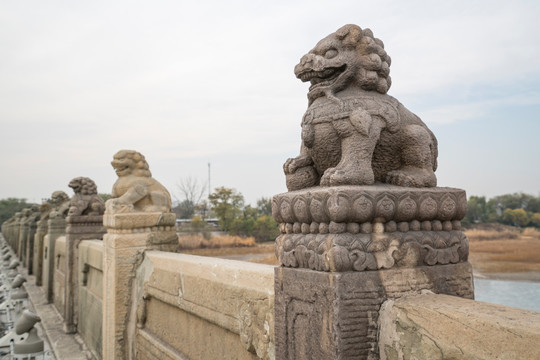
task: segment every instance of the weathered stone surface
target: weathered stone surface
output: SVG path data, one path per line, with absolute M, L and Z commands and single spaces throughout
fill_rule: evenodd
M 49 215 L 49 218 L 51 219 L 60 218 L 58 217 L 65 218 L 67 215 L 69 210 L 70 204 L 70 198 L 65 192 L 61 191 L 54 191 L 51 196 L 51 203 L 54 208 Z
M 147 162 L 142 154 L 132 150 L 121 150 L 114 155 L 114 159 L 111 163 L 116 172 L 119 177 L 113 186 L 112 193 L 113 198 L 107 201 L 106 205 L 108 214 L 140 212 L 158 212 L 167 213 L 171 211 L 171 199 L 168 190 L 156 180 L 152 176 Z
M 276 254 L 281 264 L 290 267 L 308 268 L 321 271 L 359 271 L 385 268 L 445 264 L 468 261 L 468 240 L 461 230 L 461 220 L 466 212 L 466 196 L 463 190 L 448 188 L 417 189 L 380 184 L 372 186 L 359 186 L 315 187 L 281 194 L 274 196 L 272 206 L 273 216 L 280 224 L 281 235 L 276 239 Z
M 272 215 L 280 224 L 281 235 L 276 239 L 276 254 L 282 267 L 276 269 L 276 359 L 374 359 L 378 358 L 377 337 L 377 318 L 380 305 L 386 300 L 427 289 L 437 292 L 473 298 L 472 268 L 467 262 L 469 249 L 467 237 L 461 232 L 461 220 L 466 214 L 466 196 L 464 191 L 450 188 L 436 188 L 437 139 L 420 119 L 387 93 L 391 83 L 389 73 L 390 59 L 381 40 L 374 37 L 371 30 L 352 25 L 346 25 L 319 42 L 295 67 L 295 74 L 301 81 L 311 81 L 308 96 L 309 104 L 302 121 L 302 143 L 299 156 L 287 160 L 283 166 L 289 192 L 273 196 Z
M 328 273 L 304 269 L 276 268 L 275 281 L 275 306 L 276 326 L 275 330 L 276 352 L 276 359 L 376 359 L 378 355 L 377 338 L 379 309 L 382 303 L 388 299 L 394 299 L 426 290 L 473 299 L 473 285 L 471 267 L 467 262 L 459 264 L 362 272 Z
M 81 216 L 85 215 L 90 216 L 96 216 L 103 215 L 105 208 L 104 201 L 98 194 L 96 183 L 91 179 L 86 177 L 78 177 L 71 180 L 68 186 L 73 189 L 74 194 L 70 201 L 69 205 L 68 216 Z
M 47 300 L 50 302 L 54 302 L 53 287 L 55 268 L 55 252 L 56 240 L 60 237 L 65 235 L 66 227 L 66 220 L 61 216 L 52 217 L 53 210 L 48 221 L 48 233 L 44 239 L 43 262 L 43 273 L 42 282 Z
M 47 202 L 40 204 L 40 219 L 37 224 L 37 227 L 34 241 L 33 258 L 33 268 L 37 286 L 42 286 L 43 262 L 44 240 L 45 237 L 48 232 L 48 226 L 49 214 L 52 210 L 52 205 Z
M 53 266 L 51 269 L 53 273 L 53 289 L 52 293 L 54 305 L 63 318 L 65 318 L 66 285 L 66 274 L 67 270 L 66 251 L 66 240 L 65 236 L 61 236 L 56 239 L 54 249 L 54 261 Z
M 105 234 L 106 230 L 103 224 L 103 215 L 69 215 L 66 219 L 66 263 L 67 271 L 65 275 L 65 293 L 64 330 L 68 333 L 73 333 L 77 331 L 79 298 L 79 244 L 84 240 L 101 240 Z M 90 201 L 87 207 L 79 212 L 86 213 L 101 209 L 100 212 L 105 209 L 98 204 L 104 205 L 102 201 L 95 202 L 93 206 Z M 83 208 L 78 206 L 76 211 L 72 211 L 73 205 L 70 209 L 70 213 L 76 213 Z
M 47 226 L 48 232 L 43 241 L 43 265 L 42 282 L 47 300 L 53 303 L 53 283 L 55 267 L 54 268 L 55 255 L 55 244 L 58 237 L 65 235 L 66 227 L 66 223 L 65 219 L 68 213 L 70 200 L 68 195 L 62 191 L 54 191 L 51 196 L 51 204 L 53 208 L 48 214 Z
M 86 360 L 90 359 L 91 354 L 86 350 L 84 344 L 76 333 L 69 335 L 62 332 L 63 321 L 54 304 L 47 301 L 43 288 L 35 285 L 34 281 L 35 277 L 29 277 L 24 286 L 28 293 L 32 307 L 41 319 L 40 325 L 43 330 L 41 335 L 47 338 L 50 349 L 55 354 L 49 358 L 76 360 Z
M 404 297 L 397 300 L 389 300 L 382 306 L 379 318 L 379 347 L 381 360 L 446 359 L 505 360 L 528 359 L 537 359 L 540 353 L 540 313 L 486 303 L 472 301 L 450 296 L 427 294 Z
M 289 191 L 315 186 L 366 185 L 381 182 L 410 187 L 436 187 L 435 171 L 437 167 L 437 139 L 422 121 L 394 98 L 386 94 L 391 84 L 389 73 L 390 59 L 381 40 L 374 37 L 371 30 L 352 25 L 346 25 L 322 40 L 295 66 L 295 73 L 299 80 L 312 82 L 308 94 L 309 106 L 302 121 L 302 144 L 299 157 L 288 159 L 284 166 Z
M 18 238 L 16 241 L 16 246 L 14 249 L 19 258 L 24 265 L 26 256 L 26 240 L 28 236 L 29 230 L 29 224 L 28 220 L 32 214 L 32 210 L 30 208 L 26 208 L 21 211 L 21 216 L 19 220 L 19 225 Z
M 77 330 L 80 334 L 88 348 L 94 355 L 96 359 L 102 359 L 102 325 L 103 301 L 103 254 L 104 250 L 103 241 L 95 240 L 83 240 L 79 246 L 79 273 L 81 276 L 78 286 L 79 299 L 78 304 L 78 315 Z
M 114 214 L 107 211 L 104 216 L 104 223 L 107 228 L 107 233 L 104 237 L 104 271 L 103 328 L 103 358 L 110 359 L 134 358 L 129 354 L 133 347 L 128 346 L 126 338 L 128 329 L 129 314 L 135 311 L 130 301 L 133 296 L 133 284 L 136 274 L 136 269 L 142 259 L 143 252 L 150 249 L 169 251 L 177 247 L 177 237 L 174 226 L 175 222 L 175 213 L 152 213 L 146 212 L 124 213 Z
M 37 224 L 40 219 L 41 213 L 39 205 L 34 205 L 30 208 L 31 212 L 26 221 L 27 232 L 26 239 L 24 239 L 23 253 L 24 264 L 28 271 L 28 274 L 33 274 L 34 265 L 33 264 L 34 244 L 35 236 L 37 229 Z
M 136 359 L 157 359 L 186 357 L 192 359 L 274 359 L 274 322 L 273 297 L 274 270 L 271 266 L 220 259 L 152 251 L 145 253 L 145 258 L 137 270 L 137 295 L 136 302 L 137 314 Z M 158 345 L 171 344 L 168 350 Z

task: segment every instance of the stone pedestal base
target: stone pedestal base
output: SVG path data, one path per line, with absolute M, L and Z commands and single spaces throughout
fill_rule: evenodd
M 376 186 L 342 186 L 329 188 L 317 187 L 277 195 L 273 197 L 272 211 L 274 217 L 280 224 L 281 235 L 276 239 L 276 254 L 281 266 L 307 268 L 320 271 L 359 271 L 428 265 L 443 265 L 468 261 L 468 241 L 461 231 L 461 220 L 466 214 L 466 191 L 450 188 L 439 188 L 419 189 L 380 184 Z
M 104 272 L 103 325 L 103 359 L 128 359 L 128 324 L 129 314 L 132 309 L 131 301 L 133 288 L 132 283 L 135 276 L 136 267 L 142 259 L 142 255 L 145 250 L 159 250 L 170 251 L 177 248 L 178 241 L 175 229 L 175 213 L 131 213 L 127 214 L 104 215 L 104 224 L 107 228 L 107 233 L 104 237 Z
M 457 264 L 358 272 L 345 272 L 339 273 L 280 267 L 275 269 L 275 329 L 276 359 L 325 359 L 378 359 L 377 343 L 378 317 L 380 306 L 385 300 L 398 298 L 402 296 L 428 290 L 438 293 L 459 296 L 472 299 L 474 296 L 472 270 L 470 263 Z

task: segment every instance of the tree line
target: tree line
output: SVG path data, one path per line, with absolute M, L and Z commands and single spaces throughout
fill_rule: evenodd
M 183 178 L 177 187 L 176 205 L 173 209 L 179 219 L 191 219 L 191 228 L 201 230 L 205 228 L 203 219 L 210 218 L 217 218 L 220 230 L 224 231 L 231 235 L 246 236 L 253 236 L 257 242 L 272 241 L 279 235 L 279 226 L 272 217 L 271 198 L 262 197 L 257 200 L 256 207 L 246 203 L 243 195 L 235 189 L 224 187 L 218 187 L 205 198 L 206 186 L 191 178 Z
M 515 226 L 524 227 L 540 227 L 540 196 L 538 197 L 523 193 L 516 193 L 512 194 L 507 194 L 494 197 L 488 200 L 485 197 L 471 196 L 467 202 L 467 213 L 463 223 L 467 225 L 478 223 L 498 223 Z
M 271 198 L 262 197 L 257 200 L 256 206 L 247 205 L 242 194 L 234 189 L 225 187 L 218 187 L 208 197 L 204 199 L 205 187 L 198 185 L 196 181 L 189 180 L 184 185 L 184 190 L 180 191 L 182 199 L 177 198 L 176 205 L 173 209 L 179 219 L 191 219 L 194 226 L 200 228 L 204 227 L 204 219 L 211 217 L 217 218 L 221 230 L 233 235 L 252 236 L 258 241 L 273 241 L 279 233 L 279 226 L 271 216 Z M 540 228 L 540 196 L 536 197 L 525 193 L 504 194 L 487 200 L 484 196 L 471 196 L 467 202 L 468 209 L 463 222 L 464 226 L 480 223 L 498 223 L 515 226 L 524 227 L 530 226 Z M 0 224 L 7 220 L 17 212 L 32 205 L 24 199 L 12 198 L 0 199 Z M 100 194 L 105 199 L 111 196 L 106 194 Z

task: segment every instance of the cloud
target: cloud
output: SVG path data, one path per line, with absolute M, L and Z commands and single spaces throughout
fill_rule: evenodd
M 105 185 L 115 180 L 109 165 L 111 156 L 122 147 L 142 151 L 164 175 L 162 182 L 173 184 L 181 174 L 201 172 L 198 163 L 215 162 L 216 178 L 241 191 L 244 185 L 252 194 L 282 187 L 281 163 L 288 157 L 296 155 L 300 146 L 300 122 L 307 105 L 306 94 L 308 86 L 294 78 L 293 68 L 297 61 L 323 37 L 347 23 L 370 27 L 384 42 L 393 62 L 391 69 L 393 84 L 390 93 L 430 124 L 457 124 L 511 108 L 538 104 L 540 76 L 537 60 L 540 56 L 536 36 L 540 31 L 540 6 L 531 1 L 459 1 L 455 2 L 395 1 L 361 2 L 350 0 L 331 5 L 324 1 L 277 1 L 273 2 L 231 1 L 184 2 L 162 0 L 146 3 L 96 1 L 92 2 L 39 1 L 3 2 L 0 6 L 0 121 L 2 127 L 0 167 L 8 174 L 0 178 L 0 198 L 14 195 L 41 198 L 56 190 L 32 185 L 31 180 L 47 176 L 50 183 L 64 184 L 86 167 Z M 277 173 L 271 176 L 266 166 L 270 166 Z M 218 170 L 221 165 L 224 170 L 221 179 Z M 266 159 L 259 163 L 254 157 Z

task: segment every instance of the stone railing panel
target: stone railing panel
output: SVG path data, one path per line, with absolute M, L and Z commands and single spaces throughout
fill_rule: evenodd
M 227 358 L 244 359 L 274 359 L 274 330 L 274 270 L 271 266 L 219 259 L 152 251 L 145 254 L 145 259 L 138 270 L 139 296 L 137 307 L 137 358 L 170 358 L 171 354 L 149 355 L 146 344 L 151 343 L 166 344 L 175 350 L 178 358 L 187 357 L 191 359 Z
M 80 243 L 79 248 L 79 280 L 78 289 L 79 297 L 78 320 L 77 329 L 87 346 L 97 359 L 101 359 L 102 349 L 102 324 L 103 298 L 103 242 L 100 240 L 85 240 Z
M 65 290 L 66 292 L 65 283 L 67 266 L 66 259 L 66 236 L 61 236 L 56 239 L 54 249 L 55 250 L 52 270 L 54 275 L 53 286 L 53 294 L 54 304 L 57 309 L 63 318 L 65 315 Z
M 427 293 L 419 295 L 403 297 L 396 300 L 388 300 L 381 308 L 379 319 L 379 350 L 381 360 L 444 359 L 513 359 L 536 359 L 540 353 L 540 313 L 498 305 L 474 301 L 451 296 Z

